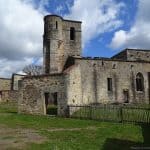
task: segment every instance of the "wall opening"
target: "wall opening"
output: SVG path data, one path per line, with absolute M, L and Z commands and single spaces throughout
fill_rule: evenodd
M 54 105 L 57 105 L 57 92 L 51 94 L 53 94 L 53 96 L 54 102 L 53 100 Z
M 129 103 L 129 91 L 127 90 L 123 90 L 124 99 L 124 103 Z
M 46 114 L 53 115 L 57 115 L 57 96 L 58 98 L 57 94 L 58 96 L 57 92 L 51 93 L 47 93 L 49 92 L 45 93 L 44 92 L 45 98 L 45 102 Z
M 44 93 L 45 98 L 45 102 L 46 114 L 47 114 L 48 105 L 49 97 L 49 93 Z
M 70 40 L 75 40 L 75 29 L 76 28 L 72 27 L 70 29 Z
M 56 20 L 56 29 L 58 29 L 58 22 Z
M 139 91 L 144 91 L 144 78 L 142 74 L 140 73 L 139 72 L 136 76 L 136 90 Z
M 112 91 L 112 78 L 107 78 L 107 87 L 108 91 Z
M 48 74 L 49 74 L 50 68 L 50 42 L 48 41 L 46 42 L 46 46 L 45 59 L 45 73 Z

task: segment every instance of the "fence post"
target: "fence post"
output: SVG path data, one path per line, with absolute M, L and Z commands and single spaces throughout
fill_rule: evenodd
M 122 108 L 123 110 L 122 105 L 119 109 L 120 120 L 121 124 L 123 121 L 123 113 Z
M 90 119 L 92 119 L 92 106 L 89 106 L 90 110 Z

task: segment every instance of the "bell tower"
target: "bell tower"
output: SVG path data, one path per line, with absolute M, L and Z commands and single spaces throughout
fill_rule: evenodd
M 61 73 L 63 70 L 63 68 L 68 57 L 71 56 L 81 55 L 81 22 L 79 21 L 65 20 L 61 17 L 56 15 L 48 15 L 44 17 L 44 26 L 43 45 L 43 55 L 44 59 L 43 63 L 44 67 L 44 73 L 46 74 L 57 73 Z

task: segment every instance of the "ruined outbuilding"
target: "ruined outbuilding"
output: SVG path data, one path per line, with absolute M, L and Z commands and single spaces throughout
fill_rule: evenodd
M 102 103 L 143 103 L 147 104 L 150 103 L 150 51 L 148 50 L 127 49 L 110 58 L 101 58 L 97 57 L 93 58 L 80 56 L 82 52 L 81 45 L 81 21 L 65 20 L 61 16 L 53 15 L 49 15 L 44 17 L 44 24 L 43 47 L 43 56 L 44 60 L 43 65 L 44 71 L 43 75 L 35 76 L 25 77 L 21 83 L 20 96 L 18 103 L 18 107 L 19 113 L 42 114 L 46 114 L 47 104 L 52 103 L 58 106 L 58 115 L 64 116 L 68 113 L 67 105 L 84 105 Z
M 24 76 L 24 75 L 17 74 L 13 73 L 11 78 L 0 78 L 0 102 L 17 102 L 19 98 L 19 84 Z

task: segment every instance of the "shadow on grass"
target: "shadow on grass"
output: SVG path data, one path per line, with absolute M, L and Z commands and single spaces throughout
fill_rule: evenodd
M 142 133 L 144 141 L 143 143 L 140 143 L 127 140 L 113 139 L 109 138 L 106 140 L 102 150 L 110 150 L 108 149 L 115 150 L 126 150 L 139 149 L 143 150 L 144 149 L 150 150 L 150 124 L 143 124 L 141 125 L 140 125 L 142 129 Z
M 17 114 L 19 113 L 14 111 L 10 111 L 5 113 Z
M 143 124 L 142 126 L 141 124 L 143 137 L 144 139 L 144 143 L 142 143 L 146 146 L 149 146 L 149 150 L 150 148 L 150 124 Z
M 0 114 L 18 114 L 18 112 L 12 111 L 0 111 Z

